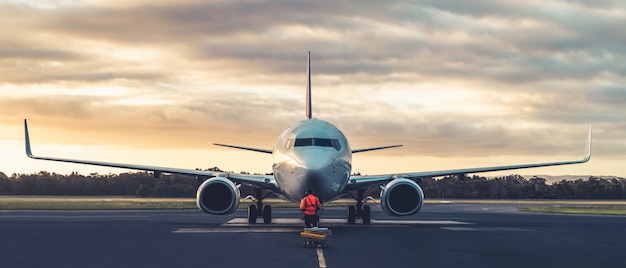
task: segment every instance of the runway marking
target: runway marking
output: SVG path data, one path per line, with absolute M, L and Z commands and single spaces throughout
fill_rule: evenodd
M 490 231 L 511 232 L 524 232 L 533 231 L 529 229 L 510 227 L 480 227 L 476 228 L 460 227 L 439 227 L 442 229 L 452 231 Z
M 461 227 L 441 227 L 441 229 L 453 231 L 477 231 L 479 230 L 475 228 Z
M 216 228 L 180 228 L 171 232 L 174 233 L 281 233 L 300 232 L 302 229 L 290 228 L 228 228 L 218 227 Z
M 372 218 L 371 223 L 376 224 L 401 224 L 422 225 L 473 225 L 474 223 L 455 221 L 430 221 L 408 220 L 373 220 Z
M 376 220 L 372 219 L 371 222 L 372 225 L 380 224 L 381 225 L 385 224 L 398 225 L 473 225 L 474 223 L 465 222 L 457 221 L 431 221 L 409 220 Z M 303 225 L 303 221 L 298 218 L 272 218 L 272 224 L 286 224 Z M 249 224 L 247 218 L 234 218 L 226 223 L 225 225 L 250 226 L 254 226 L 257 224 Z M 320 219 L 320 225 L 337 224 L 347 224 L 347 219 Z
M 320 268 L 326 268 L 326 261 L 324 256 L 323 251 L 321 247 L 318 247 L 317 249 L 317 253 L 319 265 Z
M 272 224 L 291 224 L 304 225 L 304 221 L 298 218 L 273 218 L 272 220 Z M 255 224 L 249 224 L 247 218 L 234 218 L 226 223 L 226 224 L 231 225 L 246 225 L 244 226 L 253 225 Z M 320 222 L 322 224 L 337 224 L 346 223 L 346 220 L 342 219 L 321 219 Z M 256 223 L 259 224 L 263 224 L 261 223 Z
M 200 228 L 178 228 L 171 233 L 278 233 L 299 232 L 303 229 L 299 227 L 304 223 L 299 218 L 276 218 L 272 219 L 272 224 L 265 225 L 261 223 L 255 224 L 249 224 L 247 218 L 235 218 L 218 227 Z M 480 229 L 464 227 L 458 227 L 461 226 L 474 225 L 474 223 L 457 221 L 430 221 L 408 220 L 371 220 L 371 225 L 366 225 L 370 227 L 383 227 L 386 225 L 419 225 L 436 226 L 441 225 L 449 227 L 441 227 L 442 229 L 456 231 L 475 231 Z M 321 224 L 326 226 L 335 224 L 348 226 L 345 219 L 322 219 Z M 296 228 L 289 228 L 273 227 L 278 225 L 294 225 L 299 226 Z M 365 226 L 357 223 L 355 226 Z M 503 228 L 499 230 L 505 231 Z

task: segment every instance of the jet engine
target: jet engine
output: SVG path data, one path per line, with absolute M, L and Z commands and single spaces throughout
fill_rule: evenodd
M 213 178 L 204 181 L 197 190 L 197 197 L 196 201 L 199 208 L 205 212 L 212 214 L 222 215 L 234 213 L 237 209 L 239 205 L 240 196 L 240 192 L 237 186 L 231 181 L 227 179 L 219 177 Z
M 381 205 L 384 212 L 389 215 L 394 216 L 407 216 L 419 212 L 423 205 L 424 195 L 422 190 L 418 184 L 410 179 L 403 178 L 399 178 L 391 181 L 382 188 L 381 195 Z

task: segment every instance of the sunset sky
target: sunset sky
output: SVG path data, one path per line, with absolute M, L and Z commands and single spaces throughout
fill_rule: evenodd
M 23 118 L 28 118 L 34 154 L 39 155 L 185 168 L 207 168 L 216 166 L 230 171 L 271 172 L 272 159 L 270 155 L 213 146 L 213 142 L 271 149 L 281 131 L 305 116 L 306 52 L 312 51 L 313 116 L 333 123 L 345 133 L 353 148 L 402 144 L 401 148 L 353 155 L 353 171 L 369 174 L 418 171 L 582 159 L 589 123 L 594 124 L 593 156 L 588 164 L 480 174 L 613 175 L 626 177 L 626 1 L 558 1 L 544 0 L 512 1 L 312 1 L 88 0 L 28 1 L 0 0 L 0 171 L 6 174 L 45 171 L 61 173 L 117 173 L 130 171 L 27 159 L 24 153 Z

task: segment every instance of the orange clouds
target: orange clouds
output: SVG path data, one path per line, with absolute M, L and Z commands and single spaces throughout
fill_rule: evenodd
M 229 1 L 135 1 L 80 1 L 56 5 L 44 1 L 0 2 L 0 129 L 11 129 L 0 134 L 0 140 L 11 142 L 22 140 L 20 126 L 22 118 L 31 119 L 34 139 L 46 144 L 104 145 L 181 150 L 210 147 L 210 143 L 219 142 L 271 148 L 277 135 L 292 122 L 303 118 L 306 59 L 306 51 L 312 51 L 314 116 L 334 123 L 344 131 L 355 147 L 405 143 L 403 149 L 380 153 L 385 156 L 463 158 L 525 155 L 532 159 L 545 155 L 576 156 L 588 123 L 593 122 L 598 134 L 594 153 L 608 160 L 623 159 L 626 154 L 626 110 L 623 86 L 626 78 L 623 26 L 626 22 L 626 8 L 607 1 L 591 6 L 559 1 L 487 2 L 428 1 L 417 3 L 409 1 L 378 2 L 272 1 L 235 2 Z

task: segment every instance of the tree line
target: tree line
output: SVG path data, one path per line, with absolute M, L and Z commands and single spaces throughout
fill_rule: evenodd
M 163 174 L 157 178 L 150 172 L 136 172 L 104 175 L 95 173 L 84 175 L 73 173 L 66 175 L 42 171 L 38 173 L 6 175 L 0 171 L 0 195 L 60 195 L 79 196 L 116 195 L 146 197 L 194 197 L 200 182 L 196 178 L 191 176 Z M 536 177 L 526 179 L 519 175 L 514 175 L 492 178 L 459 175 L 439 178 L 421 178 L 415 180 L 422 188 L 426 198 L 506 199 L 626 199 L 626 180 L 622 178 L 614 178 L 608 179 L 597 177 L 580 178 L 575 180 L 563 180 L 548 184 L 544 178 Z M 253 188 L 243 185 L 239 188 L 243 198 L 254 193 Z M 380 189 L 377 185 L 367 189 L 366 194 L 375 197 L 379 196 Z M 210 170 L 221 171 L 218 167 Z
M 548 185 L 545 178 L 537 177 L 526 179 L 519 175 L 511 175 L 489 179 L 475 175 L 470 177 L 464 176 L 449 176 L 439 179 L 425 178 L 417 181 L 423 189 L 425 196 L 432 198 L 457 198 L 480 199 L 626 199 L 626 180 L 622 178 L 614 178 L 608 179 L 597 177 L 580 178 L 575 180 L 561 180 Z

